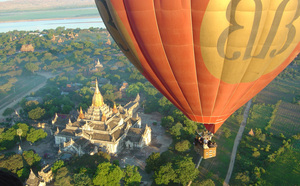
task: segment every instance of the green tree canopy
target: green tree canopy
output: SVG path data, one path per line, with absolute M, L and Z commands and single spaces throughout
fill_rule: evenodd
M 63 167 L 59 169 L 58 169 L 56 174 L 55 176 L 55 180 L 54 185 L 58 185 L 69 186 L 73 185 L 71 183 L 71 176 L 69 170 L 68 171 L 67 167 Z
M 12 114 L 13 112 L 14 114 L 14 109 L 10 108 L 6 108 L 3 113 L 2 115 L 4 116 L 8 116 Z
M 136 84 L 131 84 L 131 86 L 130 84 L 126 90 L 126 95 L 130 97 L 133 97 L 137 95 L 140 91 L 140 87 Z
M 2 133 L 0 135 L 0 150 L 4 150 L 9 149 L 15 146 L 15 145 L 17 138 L 16 139 L 17 135 L 17 131 L 14 127 L 10 128 L 6 130 L 2 131 Z
M 150 173 L 152 171 L 157 171 L 158 169 L 162 164 L 160 157 L 160 153 L 158 152 L 153 152 L 146 160 L 146 168 L 145 166 L 146 172 Z
M 29 130 L 29 126 L 27 124 L 23 123 L 19 123 L 15 125 L 14 124 L 14 128 L 21 129 L 22 131 L 21 137 L 23 137 L 23 138 L 27 136 Z
M 175 150 L 179 152 L 183 152 L 189 150 L 191 146 L 191 143 L 187 140 L 182 140 L 184 141 L 177 142 L 175 145 Z
M 172 166 L 172 162 L 171 164 L 170 162 L 165 165 L 161 166 L 158 171 L 156 171 L 154 175 L 154 179 L 156 184 L 160 185 L 162 184 L 167 185 L 176 178 L 176 175 L 174 170 Z
M 31 149 L 30 151 L 24 151 L 23 153 L 23 157 L 24 159 L 30 167 L 33 166 L 37 165 L 40 162 L 41 158 L 38 154 L 34 153 Z
M 183 125 L 180 123 L 176 123 L 172 128 L 171 126 L 170 133 L 170 134 L 176 137 L 179 137 L 181 134 L 181 130 L 183 129 Z
M 142 177 L 138 171 L 138 167 L 132 165 L 131 167 L 131 165 L 127 165 L 124 171 L 124 179 L 125 185 L 134 186 L 138 186 L 140 184 Z
M 26 63 L 24 67 L 25 67 L 25 69 L 33 73 L 39 69 L 38 65 L 35 64 L 30 62 L 31 63 Z
M 97 170 L 94 176 L 93 181 L 94 185 L 106 186 L 107 185 L 119 185 L 121 178 L 122 180 L 123 174 L 123 173 L 119 166 L 111 165 L 112 164 L 108 162 L 104 162 L 100 164 L 99 164 L 97 168 Z
M 90 177 L 85 173 L 81 172 L 82 173 L 78 173 L 73 175 L 73 179 L 72 183 L 76 186 L 88 186 L 92 185 L 92 181 Z
M 11 172 L 14 173 L 18 173 L 16 172 L 24 167 L 22 156 L 19 154 L 14 154 L 16 155 L 12 155 L 7 158 L 3 159 L 0 160 L 0 167 L 6 169 Z
M 57 172 L 57 170 L 64 166 L 64 161 L 63 160 L 59 160 L 55 162 L 51 168 L 52 172 L 55 173 Z
M 210 179 L 208 179 L 201 181 L 199 184 L 199 185 L 204 186 L 215 186 L 215 185 L 214 181 Z
M 28 117 L 31 119 L 35 120 L 40 119 L 44 116 L 46 112 L 45 109 L 40 108 L 42 107 L 38 107 L 28 112 Z
M 29 134 L 28 134 L 26 139 L 28 139 L 26 140 L 33 143 L 40 139 L 42 139 L 46 137 L 47 135 L 47 133 L 42 129 L 35 130 L 34 128 L 31 128 Z
M 167 128 L 171 128 L 172 127 L 174 122 L 174 118 L 171 116 L 166 116 L 162 118 L 161 121 L 161 125 Z
M 248 185 L 249 180 L 250 182 L 249 172 L 247 171 L 245 172 L 241 172 L 237 173 L 235 179 L 239 185 Z
M 199 172 L 199 170 L 195 168 L 195 164 L 193 163 L 192 158 L 184 157 L 183 159 L 179 160 L 176 161 L 175 164 L 176 179 L 174 180 L 176 183 L 180 183 L 184 185 L 185 185 L 191 180 L 193 181 L 197 176 Z

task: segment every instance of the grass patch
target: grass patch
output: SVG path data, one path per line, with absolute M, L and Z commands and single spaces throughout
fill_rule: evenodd
M 276 104 L 277 100 L 282 100 L 286 102 L 292 102 L 295 95 L 295 92 L 300 92 L 300 78 L 297 74 L 299 74 L 299 72 L 295 75 L 295 78 L 284 78 L 280 77 L 280 75 L 259 93 L 256 98 L 256 102 L 260 103 L 271 104 Z M 289 69 L 293 68 L 294 69 L 299 71 L 300 66 L 292 66 L 294 67 L 289 67 L 282 72 L 282 74 L 288 73 Z
M 277 158 L 275 162 L 266 169 L 266 173 L 263 177 L 266 181 L 268 183 L 271 185 L 300 185 L 300 176 L 299 178 L 300 172 L 300 152 L 297 152 L 292 149 L 288 149 L 284 154 Z
M 300 105 L 292 104 L 293 103 L 282 102 L 282 104 L 280 105 L 278 110 L 274 121 L 270 129 L 270 133 L 271 132 L 275 135 L 280 135 L 280 133 L 283 133 L 285 137 L 289 138 L 293 135 L 299 133 L 300 133 L 299 123 L 300 119 L 300 114 L 299 116 L 300 110 Z
M 272 114 L 274 107 L 275 106 L 262 104 L 258 103 L 260 104 L 253 104 L 251 109 L 249 115 L 246 127 L 245 128 L 245 132 L 247 132 L 248 133 L 252 128 L 253 130 L 256 128 L 264 128 L 268 123 Z

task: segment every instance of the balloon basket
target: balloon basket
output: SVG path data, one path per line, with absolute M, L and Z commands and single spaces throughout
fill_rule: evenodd
M 208 159 L 216 156 L 217 145 L 216 143 L 211 141 L 213 134 L 207 131 L 205 131 L 201 133 L 195 138 L 194 145 L 194 150 L 204 158 L 202 159 Z

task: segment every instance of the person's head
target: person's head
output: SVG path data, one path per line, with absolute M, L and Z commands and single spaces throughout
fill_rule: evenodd
M 19 178 L 13 174 L 9 172 L 6 172 L 2 170 L 0 170 L 0 185 L 3 186 L 23 186 L 23 184 Z

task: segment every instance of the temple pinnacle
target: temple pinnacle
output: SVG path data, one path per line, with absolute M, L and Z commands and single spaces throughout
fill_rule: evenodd
M 101 107 L 104 103 L 103 98 L 101 94 L 98 86 L 98 82 L 96 78 L 96 82 L 94 83 L 96 83 L 95 92 L 93 97 L 92 104 L 94 107 Z

